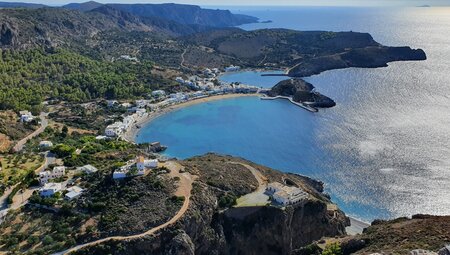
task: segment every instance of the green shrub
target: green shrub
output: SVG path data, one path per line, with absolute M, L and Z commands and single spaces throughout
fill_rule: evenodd
M 49 245 L 53 244 L 54 241 L 52 237 L 48 235 L 47 235 L 43 238 L 42 243 L 45 245 Z
M 235 205 L 236 205 L 237 197 L 231 192 L 230 192 L 220 197 L 218 203 L 220 208 L 229 208 Z
M 340 244 L 335 242 L 336 243 L 331 243 L 326 245 L 325 249 L 323 250 L 322 255 L 343 255 Z

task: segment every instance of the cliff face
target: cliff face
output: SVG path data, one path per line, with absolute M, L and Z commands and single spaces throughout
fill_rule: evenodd
M 284 210 L 272 207 L 250 208 L 234 208 L 227 211 L 221 216 L 221 224 L 223 228 L 229 254 L 290 254 L 293 250 L 304 246 L 324 236 L 333 236 L 345 234 L 345 216 L 341 214 L 336 215 L 336 218 L 332 218 L 327 212 L 326 205 L 320 202 L 314 201 L 310 201 L 305 204 L 293 207 L 289 207 Z
M 202 178 L 198 181 L 192 198 L 192 204 L 187 214 L 181 222 L 182 228 L 189 236 L 195 246 L 195 254 L 289 254 L 293 251 L 325 236 L 345 235 L 345 226 L 349 224 L 346 217 L 340 210 L 328 210 L 327 205 L 330 201 L 321 192 L 322 186 L 316 182 L 311 186 L 311 181 L 301 176 L 281 173 L 267 168 L 258 168 L 258 165 L 252 165 L 272 181 L 279 181 L 288 179 L 293 183 L 312 193 L 311 198 L 302 203 L 284 208 L 269 206 L 236 207 L 217 210 L 217 200 L 225 192 L 203 182 Z M 230 161 L 249 163 L 242 160 L 229 157 L 222 157 L 214 155 L 208 155 L 193 161 L 196 163 L 189 162 L 188 166 L 196 165 L 198 174 L 214 171 L 223 172 Z M 198 164 L 201 159 L 216 167 L 208 167 Z M 213 183 L 213 179 L 209 178 L 206 182 Z M 250 187 L 254 184 L 247 179 Z M 238 170 L 245 172 L 245 168 Z
M 17 31 L 15 28 L 11 27 L 11 25 L 7 23 L 3 23 L 2 25 L 1 23 L 0 34 L 0 46 L 7 45 L 11 45 L 13 46 L 17 44 Z
M 189 208 L 181 220 L 174 226 L 161 232 L 156 236 L 148 236 L 141 239 L 122 242 L 114 241 L 79 252 L 76 254 L 103 254 L 107 253 L 116 254 L 209 254 L 253 254 L 257 255 L 292 254 L 297 249 L 325 236 L 345 235 L 345 228 L 349 223 L 348 218 L 330 202 L 326 195 L 322 194 L 322 187 L 321 183 L 303 176 L 279 172 L 239 158 L 208 154 L 180 162 L 184 166 L 185 170 L 198 177 L 193 186 Z M 264 176 L 270 182 L 275 181 L 288 183 L 299 187 L 309 194 L 309 198 L 293 206 L 283 207 L 271 206 L 221 207 L 219 202 L 224 195 L 232 193 L 238 196 L 253 192 L 258 187 L 258 182 L 247 167 L 253 168 Z

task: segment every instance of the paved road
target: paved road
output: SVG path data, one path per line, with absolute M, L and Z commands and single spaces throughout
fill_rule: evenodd
M 29 140 L 37 136 L 45 130 L 45 129 L 48 125 L 48 121 L 47 117 L 48 113 L 43 113 L 43 111 L 40 115 L 41 123 L 41 127 L 40 127 L 32 133 L 28 135 L 28 136 L 17 142 L 17 143 L 13 148 L 12 150 L 15 152 L 21 151 L 28 140 Z
M 192 185 L 195 178 L 188 173 L 181 173 L 180 171 L 183 167 L 178 163 L 173 161 L 169 161 L 164 165 L 171 171 L 169 175 L 173 178 L 176 177 L 180 177 L 179 185 L 174 195 L 180 196 L 184 196 L 185 198 L 182 206 L 175 216 L 168 221 L 163 224 L 148 230 L 145 232 L 139 234 L 128 236 L 114 236 L 101 239 L 91 242 L 79 245 L 69 249 L 61 252 L 55 253 L 52 255 L 59 255 L 68 254 L 73 252 L 87 247 L 96 245 L 107 241 L 116 240 L 129 240 L 143 237 L 148 235 L 152 235 L 161 230 L 175 223 L 182 217 L 189 207 Z

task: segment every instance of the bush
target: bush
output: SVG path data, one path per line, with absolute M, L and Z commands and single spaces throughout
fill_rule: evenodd
M 42 243 L 45 245 L 49 245 L 53 244 L 54 241 L 52 237 L 48 235 L 47 235 L 43 238 Z
M 229 208 L 235 205 L 236 205 L 237 198 L 231 191 L 230 193 L 226 193 L 226 194 L 220 197 L 218 203 L 220 208 Z
M 330 243 L 329 245 L 328 243 L 322 253 L 322 255 L 343 255 L 340 244 L 338 243 Z

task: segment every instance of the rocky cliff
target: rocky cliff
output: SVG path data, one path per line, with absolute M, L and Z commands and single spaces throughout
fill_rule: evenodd
M 322 192 L 322 187 L 321 183 L 305 177 L 293 174 L 282 173 L 239 158 L 209 154 L 201 157 L 195 157 L 179 163 L 185 165 L 185 170 L 199 177 L 195 183 L 188 212 L 176 225 L 154 237 L 147 237 L 137 240 L 122 242 L 111 242 L 79 252 L 77 254 L 103 254 L 108 251 L 114 254 L 261 254 L 291 254 L 293 250 L 304 246 L 325 236 L 337 236 L 345 234 L 345 228 L 349 223 L 348 218 L 334 206 L 330 206 L 331 202 Z M 283 208 L 275 206 L 249 206 L 228 208 L 219 206 L 222 197 L 231 194 L 239 196 L 255 191 L 258 187 L 258 182 L 247 167 L 252 167 L 266 177 L 269 182 L 278 181 L 297 186 L 308 192 L 309 198 L 301 203 Z

